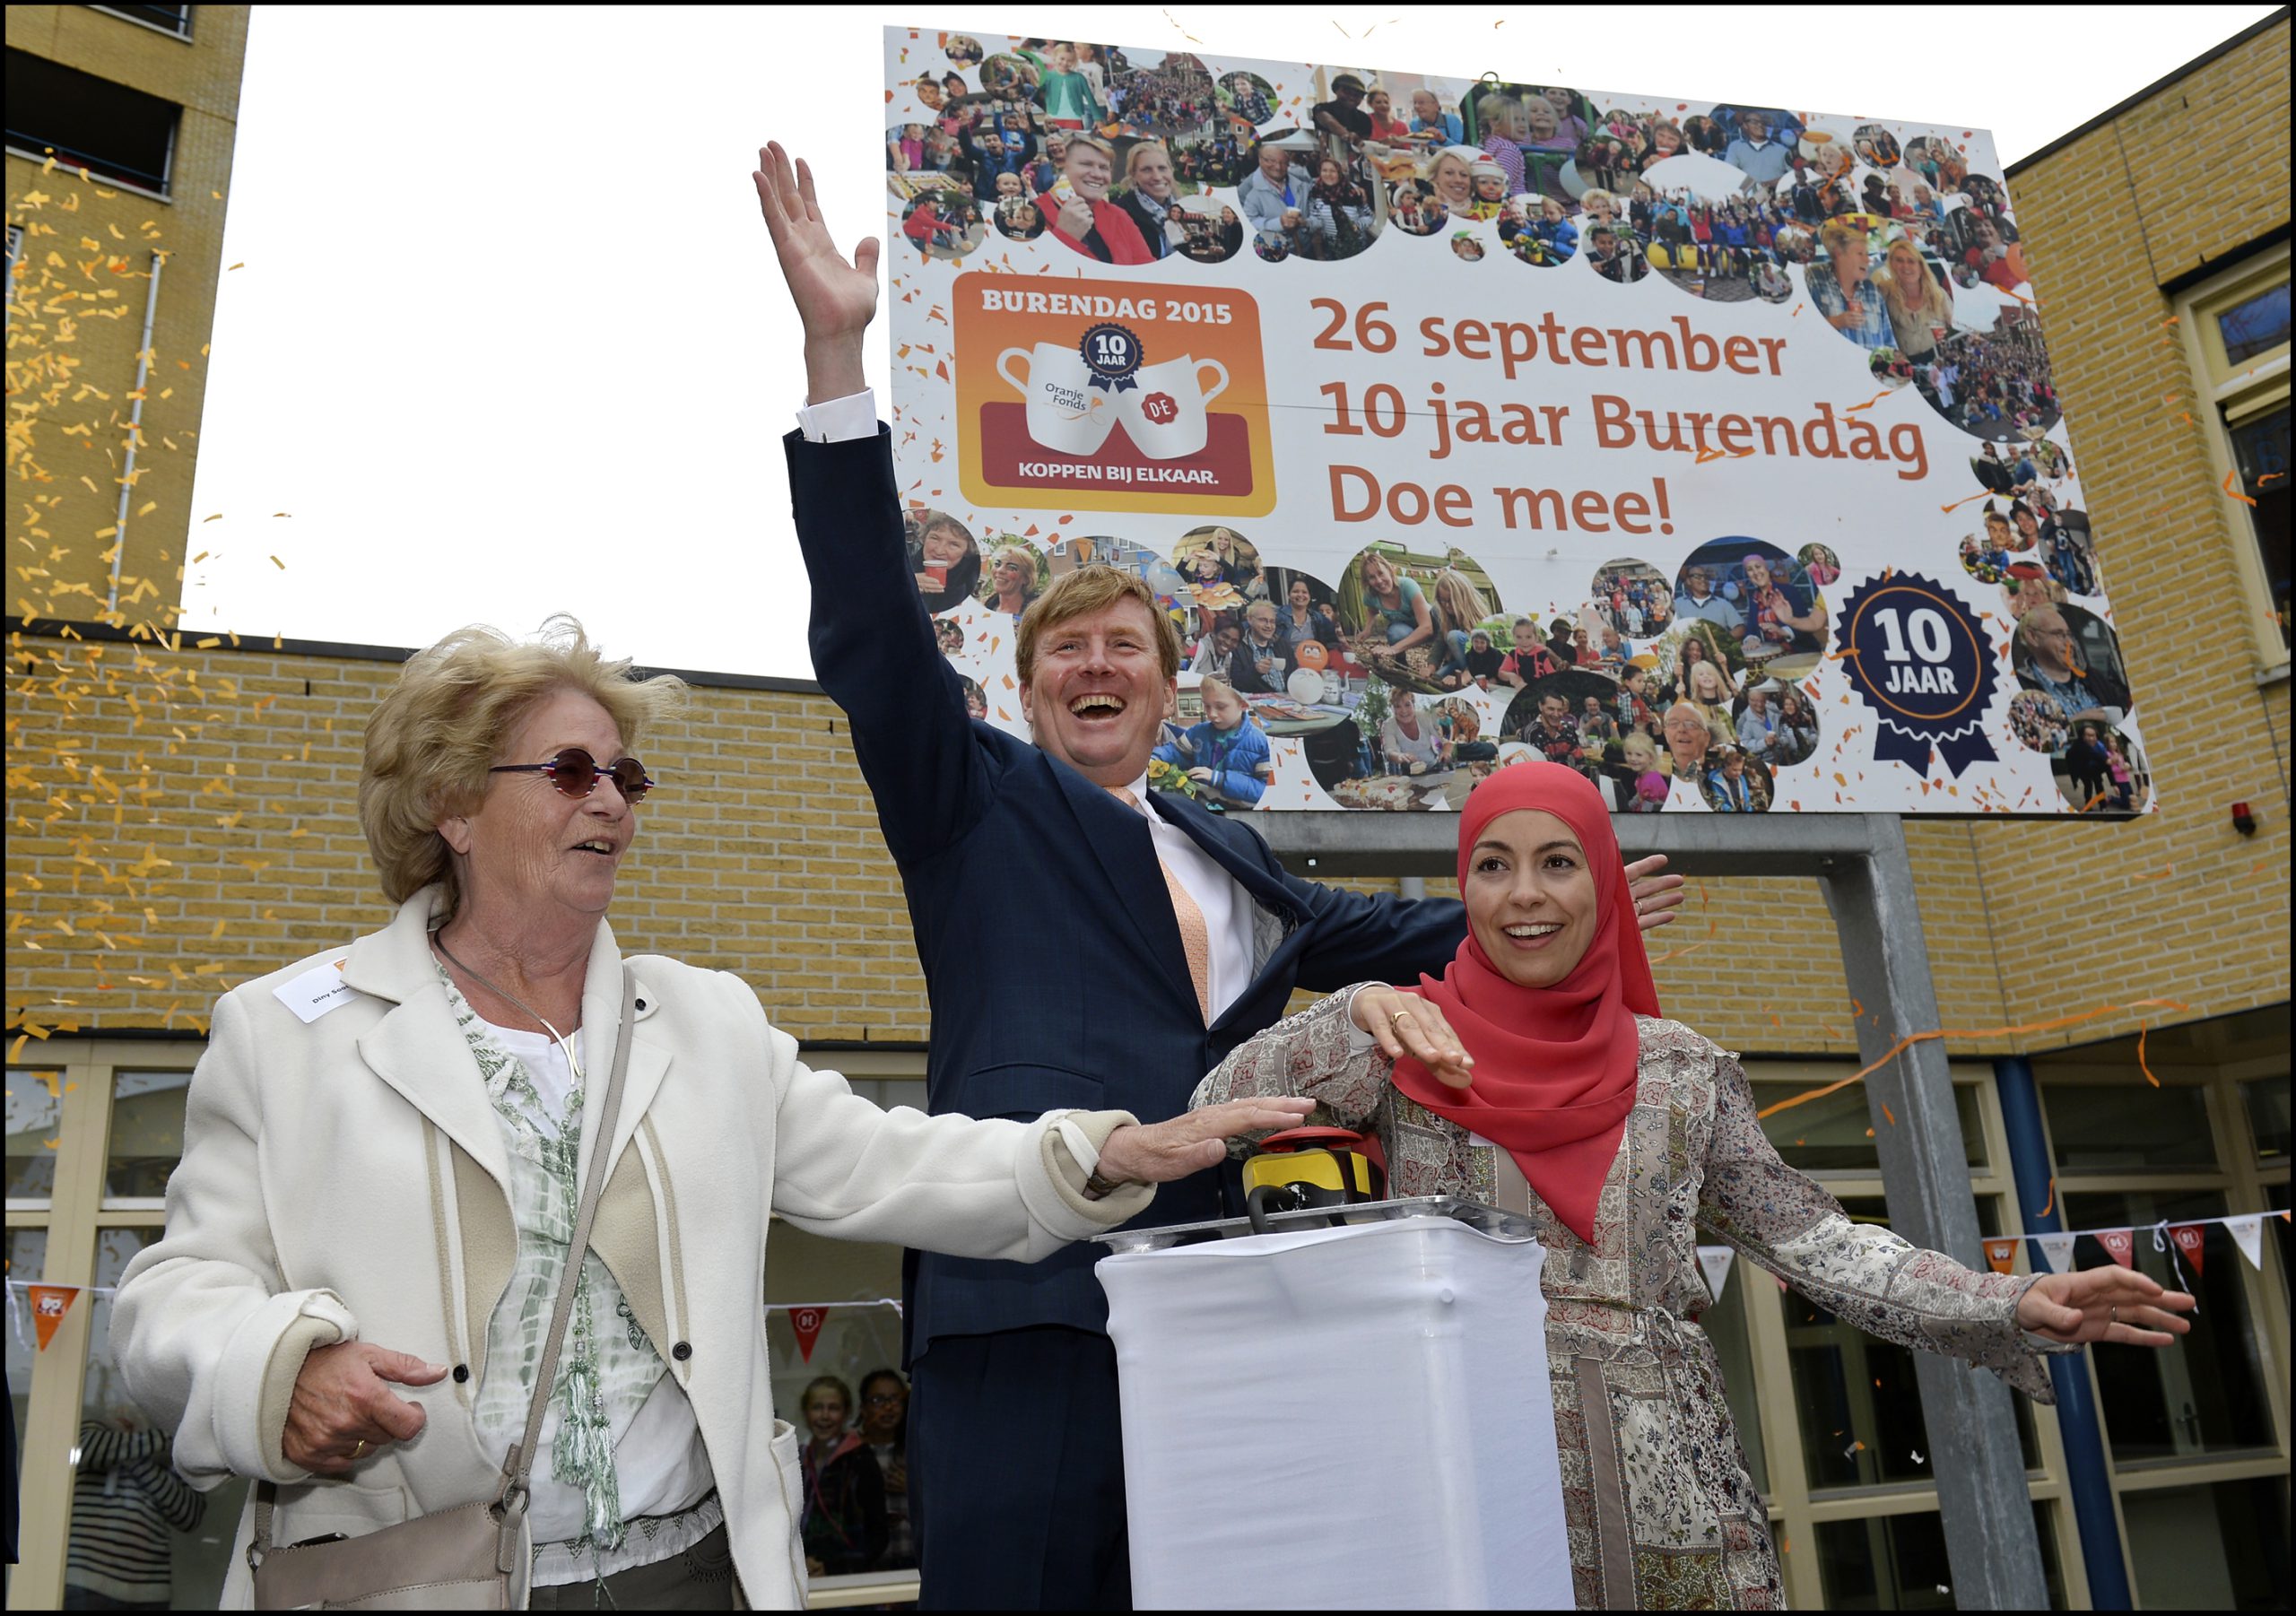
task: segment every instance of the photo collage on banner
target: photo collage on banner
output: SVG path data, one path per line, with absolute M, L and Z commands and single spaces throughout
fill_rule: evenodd
M 2150 810 L 2152 783 L 2011 199 L 1985 132 L 1754 105 L 1109 44 L 894 28 L 885 33 L 894 437 L 916 583 L 976 719 L 1025 735 L 1013 657 L 1020 613 L 1059 576 L 1100 562 L 1143 578 L 1181 639 L 1178 691 L 1150 782 L 1222 812 L 1326 809 L 1455 812 L 1480 778 L 1526 758 L 1579 769 L 1620 812 L 1890 812 L 2122 814 Z

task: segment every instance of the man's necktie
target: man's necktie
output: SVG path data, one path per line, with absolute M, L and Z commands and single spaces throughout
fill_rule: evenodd
M 1207 924 L 1199 905 L 1160 854 L 1157 861 L 1172 905 L 1200 1013 L 1207 1026 L 1211 1019 L 1210 982 L 1210 942 Z M 1110 795 L 1136 811 L 1142 808 L 1138 799 L 1128 788 L 1110 788 Z

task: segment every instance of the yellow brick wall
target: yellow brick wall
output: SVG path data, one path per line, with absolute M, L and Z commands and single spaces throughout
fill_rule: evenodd
M 215 296 L 222 274 L 222 234 L 249 8 L 241 4 L 195 6 L 192 39 L 183 41 L 85 5 L 9 5 L 7 45 L 180 104 L 169 199 L 163 201 L 11 152 L 5 160 L 9 223 L 26 231 L 10 317 L 7 378 L 10 402 L 7 612 L 12 615 L 96 621 L 108 596 L 150 275 L 151 254 L 165 254 L 120 570 L 125 621 L 171 624 L 196 519 L 189 506 Z

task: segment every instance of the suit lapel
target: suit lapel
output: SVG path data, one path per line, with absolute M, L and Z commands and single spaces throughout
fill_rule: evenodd
M 1099 863 L 1115 891 L 1118 909 L 1126 917 L 1150 954 L 1162 969 L 1172 988 L 1194 1003 L 1195 991 L 1170 895 L 1147 825 L 1109 794 L 1063 763 L 1048 757 L 1044 760 L 1077 819 L 1083 839 Z
M 578 1160 L 578 1183 L 587 1183 L 590 1157 L 621 1033 L 623 961 L 608 924 L 600 922 L 586 974 L 583 1001 L 584 1116 L 581 1147 Z M 611 1175 L 667 1074 L 669 1053 L 632 1027 L 631 1050 L 607 1161 L 607 1173 Z M 640 978 L 637 996 L 647 1007 L 637 1015 L 650 1014 L 656 997 Z
M 404 902 L 392 925 L 355 943 L 344 963 L 344 981 L 354 989 L 397 1005 L 356 1041 L 360 1054 L 375 1073 L 486 1170 L 508 1194 L 508 1162 L 499 1125 L 462 1032 L 455 1022 L 428 946 L 429 924 L 439 890 L 429 889 Z
M 1194 804 L 1160 794 L 1152 794 L 1149 806 L 1167 822 L 1177 827 L 1242 885 L 1257 905 L 1275 910 L 1279 915 L 1297 919 L 1298 909 L 1288 890 L 1258 863 L 1237 850 L 1215 826 L 1213 817 Z

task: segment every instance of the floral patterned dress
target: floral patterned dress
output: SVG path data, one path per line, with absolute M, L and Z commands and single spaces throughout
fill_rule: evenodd
M 1637 1099 L 1599 1199 L 1591 1247 L 1562 1224 L 1532 1191 L 1529 1212 L 1549 1255 L 1542 1276 L 1567 1529 L 1579 1609 L 1782 1609 L 1784 1594 L 1763 1501 L 1747 1470 L 1713 1348 L 1695 1320 L 1710 1303 L 1694 1251 L 1700 1230 L 1709 1231 L 1843 1319 L 1879 1337 L 1988 1368 L 2038 1402 L 2054 1401 L 2043 1354 L 2014 1323 L 2015 1304 L 2032 1279 L 1978 1273 L 1879 1228 L 1854 1223 L 1826 1191 L 1781 1161 L 1761 1130 L 1748 1082 L 1734 1056 L 1681 1023 L 1640 1016 Z M 1319 1102 L 1309 1124 L 1373 1127 L 1387 1151 L 1390 1196 L 1454 1195 L 1490 1203 L 1498 1198 L 1496 1148 L 1393 1089 L 1388 1058 L 1353 1033 L 1344 991 L 1242 1045 L 1196 1089 L 1195 1108 L 1241 1098 L 1304 1095 Z

